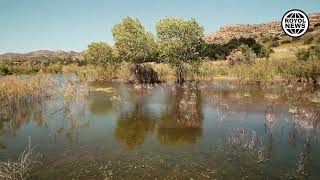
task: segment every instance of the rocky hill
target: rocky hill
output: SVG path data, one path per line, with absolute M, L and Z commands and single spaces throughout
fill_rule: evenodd
M 238 38 L 242 37 L 249 38 L 249 37 L 254 38 L 259 38 L 268 37 L 270 38 L 278 36 L 284 35 L 284 32 L 282 31 L 281 24 L 278 20 L 274 22 L 259 24 L 241 24 L 229 25 L 222 27 L 216 32 L 207 34 L 205 37 L 205 41 L 208 43 L 223 43 L 228 41 L 233 38 Z M 308 15 L 310 22 L 310 30 L 316 26 L 320 26 L 320 13 L 316 13 Z
M 71 61 L 82 60 L 83 58 L 82 53 L 80 53 L 72 51 L 67 52 L 65 51 L 54 51 L 44 50 L 40 50 L 38 51 L 27 53 L 22 54 L 18 53 L 8 53 L 0 55 L 0 62 L 20 62 L 32 60 L 40 61 L 45 60 L 67 60 Z

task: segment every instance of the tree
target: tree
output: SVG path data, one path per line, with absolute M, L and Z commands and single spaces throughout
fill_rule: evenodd
M 146 31 L 137 18 L 125 17 L 120 23 L 114 26 L 112 30 L 115 43 L 115 47 L 119 55 L 123 60 L 137 64 L 152 60 L 156 53 L 156 46 L 154 40 L 154 38 L 151 33 Z
M 107 44 L 108 43 L 102 42 L 94 42 L 89 45 L 87 50 L 85 50 L 84 55 L 84 59 L 90 64 L 92 64 L 106 66 L 106 65 L 114 63 L 114 61 L 112 47 Z
M 185 72 L 184 63 L 199 63 L 199 53 L 197 52 L 197 48 L 201 42 L 203 35 L 203 27 L 194 19 L 188 20 L 171 18 L 167 18 L 159 21 L 156 25 L 157 34 L 159 41 L 158 45 L 159 49 L 160 58 L 163 58 L 173 66 L 176 68 L 177 82 L 181 84 L 185 81 Z

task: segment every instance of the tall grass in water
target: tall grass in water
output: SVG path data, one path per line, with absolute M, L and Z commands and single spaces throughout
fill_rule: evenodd
M 46 99 L 50 97 L 54 85 L 52 80 L 50 78 L 43 76 L 34 76 L 30 78 L 28 77 L 7 76 L 5 77 L 0 77 L 0 112 L 5 111 L 15 111 L 20 106 L 26 106 L 35 103 L 39 103 Z

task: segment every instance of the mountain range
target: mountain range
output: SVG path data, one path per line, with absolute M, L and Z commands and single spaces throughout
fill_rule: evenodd
M 44 50 L 38 50 L 40 51 L 36 51 L 27 53 L 8 53 L 0 55 L 0 62 L 19 62 L 31 60 L 58 60 L 56 59 L 63 60 L 68 60 L 72 61 L 81 60 L 83 59 L 83 54 L 82 52 L 68 51 L 64 51 L 60 50 L 56 51 Z

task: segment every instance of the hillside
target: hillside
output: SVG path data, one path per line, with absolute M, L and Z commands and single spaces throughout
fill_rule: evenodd
M 205 37 L 205 41 L 208 43 L 223 43 L 228 41 L 233 38 L 238 38 L 242 37 L 249 38 L 257 38 L 262 39 L 266 37 L 269 38 L 279 37 L 285 35 L 282 29 L 279 21 L 274 21 L 274 22 L 259 24 L 239 24 L 229 25 L 222 27 L 216 32 L 207 34 Z M 310 27 L 309 31 L 312 31 L 316 26 L 317 28 L 320 24 L 320 13 L 314 13 L 309 15 L 310 25 Z
M 19 62 L 33 60 L 39 61 L 44 60 L 72 60 L 70 61 L 83 60 L 82 53 L 80 53 L 72 51 L 67 52 L 65 51 L 56 51 L 42 50 L 38 50 L 40 51 L 36 51 L 28 53 L 8 53 L 0 55 L 0 62 Z

